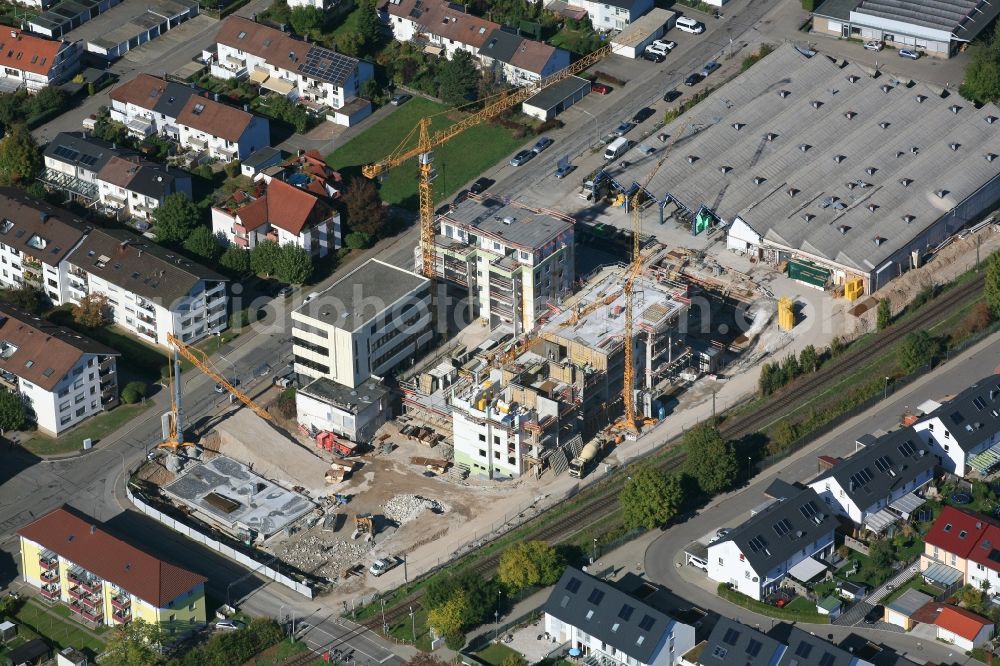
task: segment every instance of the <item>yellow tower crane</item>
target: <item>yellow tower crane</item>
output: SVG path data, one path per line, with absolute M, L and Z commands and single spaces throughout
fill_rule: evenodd
M 632 260 L 627 271 L 624 287 L 625 301 L 624 334 L 623 338 L 624 352 L 623 418 L 615 427 L 636 436 L 639 432 L 634 389 L 635 379 L 634 356 L 634 301 L 635 283 L 642 271 L 643 263 L 641 252 L 641 211 L 640 198 L 671 152 L 674 145 L 686 130 L 688 122 L 686 120 L 674 134 L 655 165 L 633 197 L 632 202 L 632 231 L 633 237 Z
M 172 357 L 169 366 L 171 405 L 171 413 L 169 435 L 159 446 L 174 449 L 192 444 L 183 440 L 183 420 L 181 380 L 181 356 L 188 360 L 193 366 L 222 386 L 232 395 L 266 421 L 274 421 L 273 417 L 215 369 L 204 352 L 188 345 L 172 334 L 168 334 L 167 339 L 173 349 Z
M 362 167 L 363 176 L 375 178 L 415 157 L 418 161 L 420 220 L 420 244 L 422 256 L 422 274 L 429 279 L 435 279 L 435 262 L 433 249 L 434 227 L 434 214 L 432 182 L 434 149 L 446 143 L 466 130 L 496 117 L 547 87 L 587 69 L 612 53 L 616 45 L 610 43 L 576 61 L 566 68 L 523 87 L 503 93 L 488 99 L 482 109 L 467 116 L 449 127 L 432 133 L 430 129 L 432 117 L 422 118 L 418 124 L 392 153 L 379 161 Z M 415 131 L 417 135 L 416 146 L 410 146 Z

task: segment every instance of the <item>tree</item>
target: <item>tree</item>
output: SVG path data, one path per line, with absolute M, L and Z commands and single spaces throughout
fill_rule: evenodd
M 985 284 L 984 287 L 985 299 L 993 319 L 1000 319 L 1000 251 L 996 251 L 989 256 L 986 262 Z
M 128 383 L 121 392 L 121 397 L 124 402 L 128 404 L 133 404 L 139 402 L 147 396 L 147 385 L 145 382 L 136 380 Z
M 376 3 L 369 0 L 362 0 L 360 4 L 360 13 L 358 21 L 358 31 L 363 40 L 365 49 L 370 52 L 376 49 L 382 37 L 382 31 L 376 8 Z
M 24 428 L 28 425 L 28 415 L 26 407 L 23 400 L 19 394 L 13 393 L 6 390 L 0 389 L 0 435 L 6 432 L 20 430 Z
M 938 342 L 923 330 L 908 334 L 898 349 L 897 356 L 901 368 L 907 375 L 931 363 L 938 350 Z
M 872 541 L 869 545 L 869 556 L 874 566 L 880 570 L 885 570 L 891 567 L 895 557 L 893 549 L 888 540 L 883 538 L 879 538 Z
M 178 192 L 169 195 L 165 198 L 162 204 L 153 211 L 154 229 L 158 242 L 168 244 L 180 244 L 199 226 L 200 213 L 197 207 L 185 194 Z
M 417 652 L 411 657 L 402 663 L 402 666 L 449 666 L 448 662 L 446 662 L 431 654 L 421 652 Z
M 557 581 L 565 567 L 565 563 L 553 547 L 542 541 L 517 542 L 502 553 L 497 575 L 500 582 L 514 592 L 538 585 L 548 585 Z
M 887 328 L 892 322 L 892 316 L 891 305 L 888 299 L 882 297 L 878 304 L 876 315 L 876 327 L 879 332 Z
M 251 270 L 251 263 L 250 252 L 235 245 L 230 245 L 222 254 L 219 260 L 220 265 L 227 270 L 236 275 L 243 275 L 247 273 Z
M 359 56 L 364 48 L 364 38 L 361 33 L 355 30 L 347 30 L 338 34 L 335 39 L 337 50 L 347 55 L 355 57 Z
M 306 282 L 313 272 L 312 255 L 304 248 L 288 243 L 281 247 L 275 259 L 275 274 L 281 281 L 286 283 L 300 285 Z
M 100 663 L 112 666 L 150 666 L 164 663 L 164 659 L 160 653 L 158 646 L 164 641 L 164 635 L 158 625 L 149 623 L 141 619 L 135 619 L 130 622 L 116 626 L 112 631 Z
M 370 100 L 376 100 L 382 95 L 382 88 L 378 82 L 373 78 L 365 81 L 361 87 L 361 96 Z
M 972 47 L 968 64 L 965 70 L 964 80 L 959 89 L 959 93 L 965 98 L 978 103 L 994 102 L 1000 100 L 1000 44 L 995 37 L 992 44 L 976 44 Z
M 717 429 L 703 424 L 684 433 L 683 441 L 687 449 L 686 471 L 696 480 L 702 491 L 711 495 L 731 487 L 738 475 L 739 466 L 733 446 L 723 439 Z
M 81 298 L 77 304 L 73 306 L 72 313 L 74 320 L 82 326 L 89 328 L 99 328 L 110 323 L 112 313 L 107 296 L 101 293 L 95 292 Z
M 12 127 L 0 142 L 0 183 L 10 184 L 33 180 L 40 173 L 43 163 L 42 154 L 36 142 L 25 125 L 17 124 Z
M 476 100 L 478 91 L 479 79 L 479 73 L 473 61 L 471 54 L 463 50 L 459 50 L 454 53 L 453 57 L 442 64 L 438 71 L 439 95 L 446 103 L 454 106 L 463 105 Z
M 527 666 L 528 663 L 524 657 L 519 653 L 513 653 L 506 656 L 501 662 L 501 666 Z
M 385 229 L 387 216 L 377 189 L 373 181 L 360 177 L 355 177 L 350 180 L 342 192 L 342 197 L 347 213 L 347 223 L 351 231 L 365 233 L 372 237 L 377 237 Z
M 664 524 L 676 515 L 682 499 L 682 491 L 679 478 L 675 475 L 669 477 L 647 463 L 640 466 L 626 483 L 619 495 L 619 502 L 622 508 L 626 527 L 630 529 L 640 528 L 651 529 Z
M 198 226 L 189 234 L 183 244 L 184 249 L 195 255 L 209 260 L 213 260 L 219 256 L 221 249 L 217 239 L 208 227 L 204 226 Z
M 374 241 L 373 237 L 369 234 L 362 232 L 352 232 L 347 235 L 345 240 L 346 246 L 350 249 L 362 249 L 371 247 Z
M 323 13 L 320 9 L 310 6 L 299 6 L 292 9 L 289 15 L 289 22 L 294 32 L 299 35 L 308 36 L 319 31 L 323 22 Z
M 463 620 L 467 613 L 467 602 L 465 592 L 459 589 L 454 591 L 446 602 L 428 610 L 427 624 L 441 635 L 448 635 L 461 632 L 463 628 Z
M 810 372 L 814 372 L 818 369 L 819 361 L 819 356 L 816 349 L 813 345 L 807 345 L 801 352 L 799 358 L 799 364 L 800 368 L 803 373 Z
M 281 248 L 276 242 L 269 240 L 264 240 L 257 243 L 250 253 L 250 263 L 252 271 L 259 275 L 271 276 L 276 273 L 278 263 L 281 252 Z
M 40 314 L 49 307 L 49 300 L 45 293 L 38 289 L 23 283 L 19 288 L 10 290 L 0 290 L 0 300 L 26 311 L 36 314 Z

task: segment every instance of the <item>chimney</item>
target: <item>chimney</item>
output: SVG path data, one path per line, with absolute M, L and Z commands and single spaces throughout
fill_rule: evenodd
M 96 525 L 91 524 L 90 527 L 90 534 L 93 535 L 96 533 Z

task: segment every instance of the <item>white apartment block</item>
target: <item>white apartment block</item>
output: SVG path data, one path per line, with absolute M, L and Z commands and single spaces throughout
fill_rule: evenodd
M 98 293 L 106 296 L 113 311 L 114 322 L 147 342 L 166 346 L 168 333 L 186 342 L 195 342 L 207 336 L 223 332 L 228 324 L 226 278 L 204 267 L 131 233 L 119 230 L 98 230 L 94 229 L 67 259 L 71 300 L 77 302 L 86 295 Z
M 322 292 L 308 296 L 300 307 L 292 312 L 294 368 L 298 374 L 313 378 L 325 377 L 350 388 L 355 388 L 373 376 L 384 376 L 413 359 L 428 347 L 433 338 L 430 280 L 421 276 L 372 258 Z
M 9 92 L 23 87 L 30 93 L 35 93 L 53 83 L 59 83 L 67 79 L 79 69 L 80 48 L 77 44 L 64 41 L 45 38 L 13 27 L 3 26 L 0 30 L 0 91 Z
M 631 23 L 650 11 L 654 6 L 653 0 L 610 0 L 609 2 L 589 0 L 574 0 L 572 4 L 586 10 L 594 30 L 622 30 Z
M 984 378 L 952 398 L 940 402 L 929 400 L 917 408 L 925 414 L 912 426 L 918 435 L 941 456 L 943 468 L 963 477 L 973 469 L 984 475 L 1000 464 L 1000 374 L 994 374 Z
M 434 249 L 436 274 L 449 282 L 465 287 L 479 317 L 494 327 L 504 324 L 512 325 L 516 335 L 533 330 L 542 316 L 550 312 L 549 305 L 557 306 L 571 293 L 575 277 L 574 250 L 574 222 L 571 218 L 555 211 L 533 209 L 513 203 L 505 204 L 489 197 L 478 199 L 470 197 L 446 210 L 438 218 Z M 418 249 L 416 253 L 416 266 L 421 266 L 422 258 Z
M 425 53 L 443 55 L 450 59 L 459 50 L 466 51 L 476 58 L 492 32 L 500 27 L 497 23 L 465 13 L 457 5 L 439 0 L 389 0 L 379 7 L 381 20 L 389 26 L 395 39 L 402 42 L 417 40 L 426 42 Z
M 21 395 L 33 415 L 39 431 L 55 436 L 92 416 L 118 404 L 116 361 L 117 352 L 71 330 L 55 325 L 28 312 L 0 303 L 0 390 L 5 389 Z

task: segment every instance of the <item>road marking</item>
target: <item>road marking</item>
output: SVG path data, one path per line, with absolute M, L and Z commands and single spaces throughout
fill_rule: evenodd
M 312 626 L 306 633 L 305 638 L 307 642 L 313 641 L 310 634 L 317 633 L 324 634 L 329 640 L 322 642 L 315 642 L 319 650 L 324 651 L 333 647 L 335 643 L 339 645 L 346 645 L 350 649 L 340 651 L 346 651 L 353 650 L 362 654 L 378 663 L 384 663 L 395 656 L 395 654 L 377 645 L 361 633 L 352 636 L 350 631 L 344 634 L 336 635 L 325 629 L 321 626 Z M 370 654 L 363 649 L 352 644 L 350 640 L 360 638 L 370 643 L 373 648 L 379 652 L 386 653 L 387 656 L 381 658 L 377 655 Z M 334 619 L 333 626 L 339 626 Z M 328 622 L 324 620 L 324 625 Z

